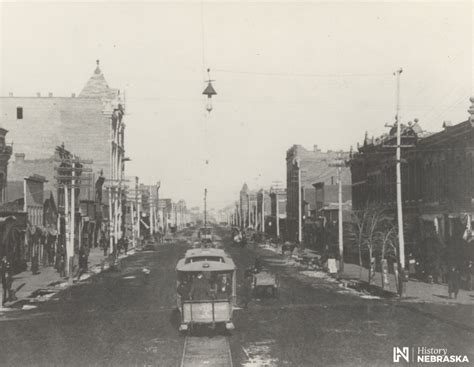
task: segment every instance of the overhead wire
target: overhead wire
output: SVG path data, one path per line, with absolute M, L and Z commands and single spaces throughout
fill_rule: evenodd
M 212 69 L 216 72 L 236 74 L 242 74 L 262 76 L 292 77 L 311 77 L 334 78 L 357 77 L 368 77 L 372 76 L 377 77 L 383 76 L 384 77 L 389 77 L 393 74 L 389 73 L 346 73 L 348 74 L 340 73 L 297 73 L 275 72 L 247 71 L 241 70 L 219 69 Z

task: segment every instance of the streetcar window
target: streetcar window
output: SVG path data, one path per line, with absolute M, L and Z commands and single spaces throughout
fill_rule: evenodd
M 223 257 L 217 256 L 195 256 L 197 257 L 187 258 L 185 262 L 186 264 L 195 262 L 208 261 L 219 262 L 223 263 L 225 262 Z

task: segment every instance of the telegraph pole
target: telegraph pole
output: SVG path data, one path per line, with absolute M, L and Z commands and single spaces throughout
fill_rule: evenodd
M 339 250 L 340 261 L 339 266 L 339 271 L 342 272 L 344 271 L 343 236 L 343 226 L 342 203 L 342 167 L 345 167 L 345 163 L 342 156 L 342 152 L 341 152 L 336 162 L 329 164 L 329 166 L 333 167 L 337 167 L 338 192 L 338 228 Z
M 137 215 L 136 226 L 137 235 L 138 243 L 140 240 L 140 235 L 141 237 L 140 230 L 141 210 L 140 206 L 139 197 L 139 178 L 137 177 L 135 177 L 135 192 L 136 212 L 136 217 Z
M 59 158 L 54 160 L 60 163 L 59 167 L 54 167 L 57 173 L 57 185 L 59 190 L 64 189 L 64 210 L 65 230 L 64 234 L 65 240 L 65 248 L 66 252 L 64 260 L 66 273 L 71 284 L 73 280 L 73 266 L 75 238 L 75 215 L 76 189 L 83 187 L 89 188 L 91 178 L 82 176 L 84 172 L 92 172 L 92 168 L 85 168 L 83 164 L 89 164 L 94 163 L 90 160 L 83 160 L 69 153 L 63 145 L 55 149 L 59 154 Z M 57 231 L 61 231 L 60 226 Z M 81 244 L 79 237 L 79 245 Z M 79 236 L 81 235 L 79 230 Z M 86 183 L 81 183 L 83 181 Z
M 298 243 L 300 243 L 301 245 L 302 239 L 302 203 L 301 182 L 301 164 L 299 159 L 297 159 L 298 175 Z
M 275 192 L 276 200 L 276 236 L 278 240 L 280 236 L 280 231 L 279 214 L 279 195 L 278 190 L 277 188 Z
M 405 266 L 405 250 L 404 237 L 403 218 L 402 197 L 401 174 L 401 127 L 400 104 L 400 76 L 403 70 L 401 68 L 395 72 L 397 79 L 397 89 L 396 112 L 397 146 L 396 149 L 396 180 L 397 202 L 398 238 L 399 236 L 399 261 L 400 271 L 404 272 Z M 403 286 L 401 281 L 400 284 L 400 295 L 403 296 Z
M 71 183 L 71 212 L 70 235 L 70 248 L 67 255 L 69 259 L 67 259 L 70 264 L 69 271 L 70 271 L 69 278 L 69 283 L 72 284 L 73 282 L 73 273 L 72 275 L 75 241 L 75 164 L 74 159 L 72 163 L 72 167 L 71 176 L 72 176 Z
M 396 107 L 395 126 L 387 125 L 386 126 L 391 128 L 396 127 L 396 183 L 397 205 L 398 238 L 399 239 L 398 260 L 398 268 L 394 270 L 397 276 L 397 280 L 399 295 L 402 296 L 406 293 L 404 282 L 405 268 L 405 247 L 404 238 L 402 196 L 401 158 L 401 127 L 400 104 L 400 76 L 403 70 L 401 68 L 393 73 L 397 78 L 396 93 Z M 410 144 L 407 144 L 402 146 L 407 148 L 414 147 Z M 393 147 L 393 145 L 389 145 L 386 147 Z M 415 123 L 417 123 L 418 119 L 415 119 Z
M 262 219 L 261 228 L 261 232 L 264 233 L 265 231 L 265 191 L 266 190 L 262 189 L 262 207 L 261 205 L 262 210 L 262 214 L 261 221 Z
M 154 229 L 154 225 L 153 220 L 154 222 L 153 213 L 153 208 L 152 189 L 152 185 L 150 185 L 149 188 L 149 218 L 150 228 L 149 226 L 150 236 L 154 235 L 153 234 Z
M 204 227 L 207 227 L 207 188 L 205 188 L 204 193 Z

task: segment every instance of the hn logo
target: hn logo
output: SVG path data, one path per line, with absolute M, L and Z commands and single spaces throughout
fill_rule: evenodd
M 398 347 L 394 347 L 393 350 L 393 361 L 394 363 L 398 363 L 400 362 L 400 358 L 402 358 L 407 362 L 409 362 L 409 347 L 404 347 L 400 348 Z

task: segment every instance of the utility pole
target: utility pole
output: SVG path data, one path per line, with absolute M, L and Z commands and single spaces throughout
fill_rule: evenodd
M 297 159 L 296 164 L 297 162 L 298 174 L 298 243 L 300 243 L 301 245 L 302 239 L 302 203 L 301 182 L 301 164 L 299 159 Z
M 397 206 L 398 233 L 399 241 L 399 263 L 400 271 L 404 272 L 405 266 L 405 250 L 404 237 L 403 218 L 402 197 L 401 174 L 401 127 L 400 104 L 400 76 L 403 70 L 401 68 L 395 72 L 397 79 L 397 90 L 396 113 L 397 142 L 396 153 L 396 172 Z M 403 281 L 399 283 L 400 289 L 400 297 L 404 292 Z
M 162 216 L 160 212 L 159 197 L 159 192 L 161 185 L 161 181 L 158 181 L 156 187 L 156 196 L 155 221 L 155 229 L 159 230 L 160 227 L 162 227 L 161 220 L 162 220 Z
M 206 229 L 207 225 L 207 188 L 205 188 L 204 193 L 204 226 Z
M 140 239 L 140 235 L 141 237 L 140 230 L 141 210 L 140 206 L 139 197 L 139 178 L 137 177 L 135 177 L 135 194 L 136 214 L 137 218 L 136 222 L 136 226 L 135 230 L 137 231 L 137 236 L 138 242 Z
M 257 228 L 259 219 L 258 218 L 258 203 L 259 202 L 255 201 L 255 205 L 253 211 L 253 216 L 252 227 L 256 230 Z M 249 220 L 249 227 L 250 225 L 250 218 Z M 251 214 L 249 214 L 249 218 L 251 215 Z M 250 211 L 248 212 L 250 213 Z M 253 202 L 252 203 L 253 205 Z M 249 206 L 250 208 L 250 205 Z
M 153 234 L 154 228 L 153 208 L 152 189 L 152 185 L 150 185 L 149 188 L 149 218 L 150 228 L 149 226 L 150 236 L 154 235 Z
M 342 179 L 341 175 L 342 171 L 342 167 L 345 167 L 345 163 L 341 152 L 339 155 L 337 162 L 328 165 L 332 167 L 337 167 L 338 193 L 338 227 L 339 249 L 340 262 L 339 271 L 342 273 L 344 270 L 344 264 L 343 233 L 343 227 L 342 204 Z
M 73 280 L 73 265 L 75 238 L 75 215 L 76 189 L 82 186 L 89 188 L 91 177 L 83 177 L 83 172 L 92 172 L 92 169 L 84 167 L 84 164 L 91 164 L 92 160 L 82 160 L 68 152 L 63 145 L 57 147 L 55 151 L 59 153 L 59 158 L 54 159 L 61 164 L 57 167 L 54 167 L 57 173 L 55 177 L 57 181 L 58 190 L 64 189 L 64 210 L 65 230 L 64 234 L 65 242 L 64 246 L 66 251 L 64 262 L 66 273 L 71 284 Z M 81 238 L 79 237 L 79 246 L 81 243 Z M 58 231 L 62 231 L 59 225 Z M 79 229 L 79 236 L 82 235 Z M 86 183 L 80 183 L 84 181 Z
M 265 191 L 266 190 L 262 189 L 262 204 L 261 206 L 262 210 L 262 214 L 261 221 L 262 219 L 261 226 L 261 232 L 264 233 L 265 231 Z
M 280 232 L 279 215 L 279 200 L 278 189 L 275 190 L 276 209 L 276 236 L 278 240 L 280 236 Z
M 70 263 L 69 258 L 71 253 L 70 238 L 70 226 L 69 199 L 68 188 L 67 184 L 64 184 L 64 207 L 65 229 L 65 246 L 66 252 L 64 260 L 65 264 L 65 272 L 68 277 L 71 275 L 72 269 L 70 269 Z
M 73 282 L 73 276 L 72 272 L 73 268 L 74 248 L 75 242 L 75 163 L 73 160 L 72 165 L 72 169 L 71 176 L 72 176 L 71 183 L 71 212 L 70 235 L 70 253 L 68 250 L 67 259 L 70 264 L 69 271 L 70 269 L 69 279 L 69 283 L 72 284 Z
M 405 282 L 405 269 L 406 265 L 405 260 L 404 225 L 403 218 L 402 193 L 401 161 L 401 126 L 400 103 L 400 76 L 403 70 L 401 68 L 393 73 L 397 78 L 396 93 L 396 107 L 395 126 L 387 125 L 386 126 L 391 128 L 396 127 L 396 183 L 397 205 L 398 238 L 399 239 L 398 260 L 398 269 L 395 269 L 395 273 L 397 277 L 398 288 L 400 297 L 406 295 Z M 410 148 L 415 145 L 405 144 L 403 148 Z M 415 118 L 415 124 L 419 121 Z M 385 147 L 393 147 L 393 145 L 389 145 Z
M 136 246 L 136 220 L 135 216 L 136 212 L 135 209 L 135 205 L 134 201 L 130 198 L 130 211 L 131 223 L 132 241 L 132 245 L 134 249 Z

